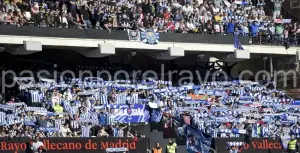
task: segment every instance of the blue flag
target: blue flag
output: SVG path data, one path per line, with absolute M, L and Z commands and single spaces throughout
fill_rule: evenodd
M 205 153 L 209 153 L 211 144 L 212 142 L 212 138 L 210 136 L 206 135 L 200 131 L 199 131 L 188 126 L 186 130 L 187 135 L 186 133 L 187 138 L 186 142 L 187 150 L 189 153 L 199 153 L 197 152 Z
M 147 44 L 149 44 L 154 45 L 159 43 L 159 33 L 158 33 L 151 29 L 139 29 L 142 30 L 141 35 L 141 41 Z
M 151 121 L 154 122 L 160 122 L 162 118 L 163 114 L 163 112 L 161 110 L 155 109 L 153 110 L 151 116 L 152 114 L 151 118 Z
M 244 49 L 241 44 L 239 40 L 237 35 L 235 35 L 234 38 L 234 48 L 240 50 L 244 50 Z

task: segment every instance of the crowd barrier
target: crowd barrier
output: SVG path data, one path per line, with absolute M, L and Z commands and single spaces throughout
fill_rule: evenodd
M 72 153 L 106 153 L 106 148 L 121 148 L 125 147 L 129 149 L 129 153 L 146 153 L 148 148 L 148 138 L 141 138 L 136 142 L 131 138 L 117 138 L 113 137 L 103 138 L 73 138 L 45 138 L 41 140 L 44 144 L 45 148 L 47 149 L 47 153 L 67 153 L 68 151 L 72 151 Z M 8 139 L 10 138 L 0 138 L 0 153 L 31 153 L 30 147 L 31 139 L 23 138 L 17 139 L 19 138 Z
M 6 35 L 25 36 L 48 37 L 72 38 L 83 39 L 93 39 L 124 40 L 128 41 L 128 32 L 120 30 L 113 30 L 110 32 L 107 30 L 101 30 L 89 29 L 85 30 L 68 28 L 69 29 L 61 28 L 52 28 L 30 27 L 26 26 L 18 28 L 14 26 L 0 26 L 0 35 Z M 217 44 L 233 44 L 234 36 L 232 35 L 216 35 L 198 34 L 186 33 L 188 34 L 176 33 L 159 33 L 159 41 L 162 42 L 198 43 Z M 239 40 L 242 45 L 249 45 L 249 36 L 239 36 Z
M 293 36 L 286 38 L 279 36 L 255 36 L 257 37 L 252 37 L 252 41 L 251 44 L 256 45 L 263 45 L 280 46 L 288 45 L 291 46 L 299 46 L 300 42 L 300 37 L 298 36 Z

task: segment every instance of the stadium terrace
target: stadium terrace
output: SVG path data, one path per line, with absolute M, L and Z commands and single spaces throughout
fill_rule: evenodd
M 0 0 L 0 63 L 2 92 L 0 96 L 0 153 L 40 153 L 44 152 L 55 153 L 71 152 L 76 153 L 161 153 L 207 153 L 211 152 L 248 153 L 296 153 L 300 151 L 300 104 L 299 89 L 293 89 L 299 87 L 300 35 L 299 13 L 300 3 L 292 0 L 172 0 L 73 0 L 69 1 L 59 0 L 33 1 L 25 0 Z

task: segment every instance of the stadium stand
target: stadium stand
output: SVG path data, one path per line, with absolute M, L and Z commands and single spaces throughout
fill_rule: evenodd
M 108 31 L 115 30 L 138 29 L 138 28 L 153 29 L 158 32 L 175 33 L 194 33 L 224 35 L 240 35 L 253 37 L 253 44 L 283 45 L 285 43 L 292 45 L 298 45 L 299 41 L 300 26 L 297 22 L 290 19 L 285 19 L 281 14 L 281 6 L 284 1 L 278 0 L 270 1 L 258 0 L 237 0 L 233 1 L 221 0 L 209 1 L 205 0 L 189 1 L 169 1 L 165 0 L 155 1 L 146 0 L 130 1 L 87 1 L 83 0 L 77 1 L 27 1 L 4 1 L 0 11 L 0 23 L 4 24 L 22 26 L 26 25 L 44 27 L 79 28 L 107 29 Z
M 22 76 L 9 79 L 17 84 L 16 88 L 9 89 L 10 93 L 2 96 L 8 97 L 0 107 L 0 136 L 3 143 L 19 142 L 16 138 L 26 141 L 35 138 L 42 138 L 46 144 L 50 140 L 55 143 L 80 141 L 81 145 L 88 141 L 106 140 L 100 145 L 105 146 L 105 142 L 122 141 L 122 146 L 116 147 L 112 145 L 112 148 L 118 148 L 122 151 L 140 150 L 136 153 L 146 153 L 135 147 L 131 147 L 127 138 L 134 143 L 144 143 L 140 147 L 146 148 L 146 133 L 140 133 L 135 126 L 151 124 L 162 124 L 164 132 L 170 137 L 176 138 L 176 143 L 181 139 L 188 152 L 194 153 L 199 152 L 207 153 L 211 150 L 228 151 L 234 153 L 245 147 L 245 142 L 250 141 L 255 142 L 268 140 L 276 143 L 279 138 L 283 146 L 263 149 L 286 149 L 287 143 L 291 135 L 300 138 L 299 108 L 300 102 L 288 96 L 282 91 L 276 88 L 275 82 L 237 80 L 230 78 L 224 82 L 222 76 L 218 76 L 217 81 L 209 81 L 202 84 L 184 84 L 178 85 L 176 80 L 169 81 L 133 78 L 126 80 L 121 77 L 110 81 L 106 78 L 94 77 L 72 77 L 68 76 L 56 80 L 45 77 L 28 77 Z M 6 1 L 2 0 L 0 8 L 0 25 L 21 26 L 34 26 L 40 28 L 51 27 L 65 29 L 83 29 L 107 30 L 111 34 L 113 30 L 124 30 L 150 29 L 162 33 L 186 33 L 216 35 L 235 35 L 251 37 L 251 44 L 258 45 L 278 45 L 287 47 L 299 45 L 300 24 L 281 15 L 282 0 L 188 0 L 182 1 L 152 0 L 97 0 L 44 1 L 14 0 Z M 105 63 L 100 68 L 93 65 L 79 65 L 73 71 L 88 70 L 94 71 L 105 70 L 114 73 L 125 69 L 129 71 L 134 69 L 124 64 L 118 66 Z M 28 64 L 34 73 L 46 68 L 32 64 Z M 108 152 L 119 152 L 107 146 L 103 148 Z M 234 42 L 235 49 L 242 49 L 241 43 Z M 21 71 L 21 66 L 17 65 L 17 69 Z M 61 69 L 59 74 L 63 73 L 65 69 Z M 251 149 L 256 149 L 254 145 Z M 258 150 L 263 153 L 267 152 Z
M 52 80 L 46 79 L 42 79 L 37 83 L 28 85 L 22 85 L 22 83 L 33 78 L 17 78 L 20 85 L 20 98 L 26 100 L 26 103 L 16 101 L 14 97 L 4 105 L 1 105 L 1 109 L 4 110 L 1 114 L 2 131 L 1 136 L 22 137 L 31 137 L 37 130 L 44 136 L 58 136 L 65 137 L 70 135 L 75 137 L 80 133 L 82 137 L 99 136 L 106 136 L 111 135 L 123 137 L 124 131 L 119 134 L 110 132 L 106 133 L 104 129 L 98 127 L 90 134 L 91 125 L 114 125 L 115 128 L 120 129 L 116 123 L 128 123 L 128 118 L 122 118 L 124 115 L 125 108 L 131 107 L 135 110 L 136 105 L 147 105 L 150 101 L 150 107 L 155 108 L 153 112 L 149 113 L 146 109 L 141 112 L 143 117 L 135 122 L 148 122 L 151 115 L 153 121 L 160 123 L 163 113 L 169 113 L 173 117 L 177 117 L 184 120 L 188 124 L 195 126 L 201 131 L 214 137 L 238 137 L 246 135 L 253 137 L 273 137 L 285 135 L 294 134 L 299 137 L 298 113 L 299 109 L 293 106 L 296 102 L 284 95 L 284 93 L 275 89 L 271 83 L 268 87 L 260 86 L 258 82 L 243 81 L 223 82 L 213 82 L 199 86 L 186 85 L 181 87 L 172 86 L 171 82 L 155 81 L 144 81 L 137 84 L 130 83 L 130 81 L 123 80 L 107 82 L 97 78 L 89 78 L 73 80 L 71 84 L 62 82 L 57 84 Z M 187 116 L 191 119 L 187 119 L 182 116 Z M 110 115 L 105 114 L 109 111 Z M 127 135 L 132 136 L 129 132 Z

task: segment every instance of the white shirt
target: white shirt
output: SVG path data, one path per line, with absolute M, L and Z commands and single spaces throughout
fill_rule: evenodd
M 215 32 L 221 32 L 221 26 L 219 24 L 215 24 L 214 27 Z
M 173 6 L 176 8 L 181 8 L 182 7 L 179 3 L 175 2 L 174 4 L 173 2 Z
M 183 9 L 183 13 L 184 11 L 187 15 L 191 15 L 189 14 L 193 13 L 193 8 L 190 6 L 183 6 L 182 11 Z
M 188 21 L 187 26 L 187 27 L 190 31 L 191 30 L 195 29 L 195 27 L 193 23 L 189 23 Z
M 203 4 L 203 0 L 196 0 L 196 4 L 201 5 L 199 4 Z
M 68 22 L 66 17 L 59 17 L 62 24 L 63 23 L 64 23 L 68 25 Z
M 71 133 L 71 130 L 68 128 L 63 127 L 60 129 L 60 133 L 63 137 L 67 137 L 67 133 Z
M 220 12 L 220 8 L 216 7 L 213 7 L 213 9 L 212 7 L 213 13 L 217 13 Z
M 40 141 L 35 142 L 33 143 L 31 148 L 34 152 L 38 152 L 38 148 L 41 146 L 44 146 L 42 142 Z

